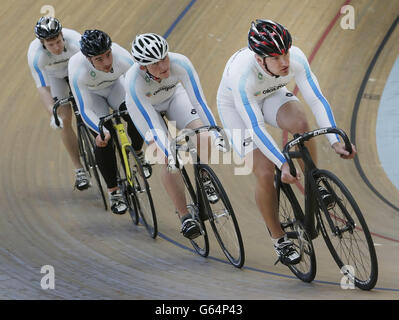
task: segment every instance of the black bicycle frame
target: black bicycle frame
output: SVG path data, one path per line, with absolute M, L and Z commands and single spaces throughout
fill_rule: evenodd
M 199 206 L 198 208 L 200 217 L 202 221 L 203 221 L 207 220 L 207 216 L 204 212 L 204 208 L 202 190 L 200 186 L 199 179 L 199 167 L 201 166 L 200 161 L 200 159 L 198 153 L 195 153 L 196 159 L 197 157 L 197 162 L 193 164 L 194 174 L 195 183 L 197 192 L 196 193 L 194 189 L 190 179 L 184 166 L 180 170 L 183 180 L 189 192 L 192 199 L 195 199 Z
M 315 165 L 312 159 L 309 151 L 304 144 L 304 142 L 316 136 L 324 134 L 335 133 L 340 135 L 343 139 L 345 143 L 346 150 L 351 153 L 352 151 L 352 147 L 346 134 L 342 130 L 335 128 L 324 128 L 305 133 L 303 135 L 295 134 L 293 140 L 286 144 L 283 153 L 289 165 L 291 175 L 296 176 L 296 170 L 291 159 L 302 159 L 305 167 L 305 172 L 304 176 L 305 184 L 304 188 L 305 206 L 305 213 L 295 213 L 296 218 L 300 218 L 306 231 L 313 241 L 318 235 L 315 223 L 315 216 L 319 208 L 319 203 L 324 207 L 324 202 L 317 200 L 321 197 L 317 190 L 317 181 L 319 169 Z M 331 229 L 331 230 L 335 230 L 334 224 L 331 218 L 327 213 L 325 215 Z M 295 146 L 298 146 L 299 151 L 289 152 L 289 149 Z M 350 215 L 346 214 L 351 222 Z M 323 209 L 323 213 L 327 212 Z M 347 210 L 343 210 L 344 213 Z M 311 192 L 313 190 L 316 192 Z

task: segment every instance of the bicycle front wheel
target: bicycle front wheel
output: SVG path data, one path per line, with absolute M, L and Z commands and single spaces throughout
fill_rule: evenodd
M 199 165 L 199 178 L 202 185 L 204 202 L 206 212 L 208 212 L 209 220 L 217 240 L 223 252 L 232 265 L 238 268 L 243 266 L 245 259 L 244 247 L 240 230 L 235 214 L 228 197 L 220 181 L 214 171 L 207 165 Z
M 278 208 L 280 220 L 283 231 L 287 234 L 289 239 L 293 241 L 294 245 L 301 257 L 300 263 L 293 265 L 288 265 L 288 267 L 294 275 L 304 282 L 310 282 L 314 280 L 316 273 L 316 259 L 312 241 L 302 224 L 303 216 L 302 210 L 290 185 L 284 184 L 276 180 L 278 200 Z
M 105 210 L 109 209 L 108 208 L 107 201 L 104 190 L 96 160 L 94 152 L 95 145 L 94 138 L 90 133 L 88 129 L 83 125 L 78 125 L 78 142 L 79 150 L 81 161 L 85 167 L 85 169 L 89 174 L 91 179 L 94 177 L 99 192 L 102 198 Z
M 323 186 L 332 196 L 333 201 L 327 207 L 318 194 L 319 204 L 321 211 L 317 216 L 322 235 L 329 250 L 338 266 L 345 275 L 359 288 L 363 290 L 370 290 L 375 286 L 378 276 L 378 266 L 376 253 L 372 238 L 365 220 L 359 207 L 350 192 L 340 180 L 331 172 L 324 170 L 320 170 L 317 174 L 316 180 L 319 186 Z
M 131 146 L 127 146 L 125 150 L 126 150 L 129 165 L 129 169 L 131 174 L 132 180 L 128 185 L 128 193 L 131 198 L 135 196 L 136 200 L 136 205 L 139 216 L 142 223 L 146 228 L 149 234 L 152 238 L 156 237 L 158 233 L 156 213 L 155 210 L 151 194 L 151 190 L 148 182 L 145 176 L 141 163 L 136 154 L 134 150 Z M 130 200 L 134 202 L 134 199 Z

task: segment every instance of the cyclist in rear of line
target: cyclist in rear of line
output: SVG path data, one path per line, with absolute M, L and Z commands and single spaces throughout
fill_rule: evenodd
M 73 30 L 63 28 L 59 20 L 51 17 L 41 17 L 36 24 L 35 29 L 35 34 L 37 38 L 31 42 L 28 52 L 28 62 L 32 75 L 45 108 L 51 117 L 50 123 L 50 127 L 54 129 L 61 129 L 61 138 L 75 168 L 75 187 L 79 190 L 87 189 L 90 185 L 88 176 L 81 164 L 79 156 L 77 137 L 72 127 L 72 110 L 70 104 L 62 105 L 58 110 L 60 124 L 59 128 L 55 123 L 52 111 L 54 102 L 60 99 L 67 98 L 71 92 L 66 78 L 68 75 L 68 64 L 70 57 L 80 50 L 79 45 L 80 34 Z
M 185 128 L 194 129 L 206 125 L 216 125 L 216 121 L 206 102 L 200 83 L 198 75 L 189 59 L 181 54 L 169 52 L 168 42 L 161 36 L 153 33 L 137 35 L 132 44 L 132 53 L 135 63 L 126 74 L 125 84 L 126 94 L 126 102 L 129 113 L 141 134 L 146 137 L 146 143 L 155 143 L 166 161 L 162 169 L 161 180 L 177 211 L 182 223 L 181 231 L 185 237 L 192 239 L 200 235 L 200 229 L 198 224 L 193 218 L 186 206 L 183 181 L 180 175 L 175 174 L 178 170 L 178 165 L 171 153 L 169 143 L 168 130 L 162 118 L 163 113 L 169 121 L 174 121 L 178 131 Z M 215 192 L 210 180 L 206 180 L 204 184 L 209 201 L 214 202 L 219 200 Z M 215 136 L 211 135 L 218 150 L 225 151 L 224 141 L 220 135 Z M 203 141 L 203 145 L 208 146 L 208 135 L 198 138 Z
M 127 71 L 133 63 L 132 58 L 128 51 L 112 41 L 108 34 L 99 30 L 86 30 L 80 40 L 80 52 L 76 53 L 70 60 L 68 71 L 72 91 L 84 121 L 91 130 L 96 140 L 95 156 L 98 166 L 107 185 L 111 209 L 114 214 L 124 214 L 128 208 L 126 200 L 117 183 L 117 166 L 115 152 L 111 139 L 110 130 L 114 129 L 109 125 L 104 129 L 105 137 L 103 141 L 98 128 L 100 117 L 108 115 L 111 109 L 116 110 L 126 110 L 125 102 L 125 93 L 122 80 Z M 142 162 L 147 177 L 149 177 L 149 169 L 144 160 L 144 153 L 142 152 L 143 140 L 128 115 L 122 116 L 128 125 L 128 133 L 134 149 Z
M 293 244 L 287 237 L 282 229 L 279 221 L 277 195 L 274 186 L 274 169 L 276 165 L 282 172 L 281 180 L 285 183 L 293 183 L 297 181 L 290 173 L 288 164 L 286 160 L 273 139 L 266 130 L 265 123 L 286 130 L 291 133 L 303 133 L 310 130 L 302 105 L 296 97 L 285 88 L 288 82 L 294 78 L 302 94 L 314 113 L 319 127 L 337 127 L 329 104 L 322 94 L 316 78 L 312 72 L 306 57 L 302 51 L 297 47 L 292 46 L 291 35 L 285 27 L 278 23 L 268 20 L 257 20 L 251 24 L 248 36 L 248 48 L 244 48 L 235 53 L 227 62 L 217 94 L 217 102 L 219 115 L 227 134 L 241 129 L 242 135 L 231 135 L 232 143 L 241 156 L 247 159 L 251 157 L 253 161 L 253 171 L 256 177 L 255 201 L 269 230 L 275 250 L 281 262 L 285 264 L 296 264 L 301 260 Z M 351 159 L 355 156 L 356 150 L 353 145 L 354 152 L 350 154 L 345 150 L 345 146 L 334 133 L 326 135 L 332 147 L 342 158 Z M 312 157 L 316 162 L 316 147 L 314 141 L 310 140 L 306 143 Z M 319 187 L 324 201 L 328 201 L 331 196 L 326 189 Z

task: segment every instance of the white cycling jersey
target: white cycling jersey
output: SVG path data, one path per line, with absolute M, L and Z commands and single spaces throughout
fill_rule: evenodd
M 63 28 L 62 31 L 65 42 L 64 50 L 62 54 L 58 55 L 54 55 L 44 48 L 39 39 L 32 40 L 28 50 L 28 63 L 33 77 L 37 87 L 43 87 L 50 86 L 50 77 L 61 79 L 65 78 L 68 74 L 68 61 L 74 54 L 80 51 L 79 41 L 81 37 L 79 33 L 71 29 Z
M 198 75 L 191 62 L 186 56 L 177 53 L 169 52 L 170 66 L 170 70 L 169 77 L 158 82 L 150 77 L 145 70 L 141 70 L 139 64 L 134 64 L 127 73 L 125 78 L 126 104 L 132 119 L 136 127 L 145 139 L 147 143 L 153 139 L 166 157 L 170 152 L 169 143 L 165 126 L 161 117 L 159 116 L 160 112 L 164 111 L 172 105 L 175 107 L 174 115 L 180 113 L 180 117 L 186 119 L 190 119 L 190 114 L 198 118 L 198 114 L 204 125 L 216 125 L 216 121 L 212 112 L 208 106 L 202 89 Z M 182 120 L 183 127 L 186 121 Z
M 113 61 L 111 72 L 104 72 L 96 69 L 86 57 L 80 52 L 74 55 L 70 60 L 68 68 L 68 73 L 72 91 L 83 119 L 90 128 L 98 133 L 99 131 L 98 126 L 100 117 L 109 114 L 109 106 L 116 111 L 124 101 L 125 95 L 122 79 L 124 75 L 133 64 L 133 59 L 129 52 L 117 44 L 113 42 L 111 46 Z
M 237 113 L 247 129 L 251 130 L 255 144 L 263 153 L 269 159 L 280 168 L 286 160 L 273 139 L 267 132 L 262 108 L 267 100 L 272 98 L 276 92 L 283 92 L 282 96 L 291 95 L 285 88 L 289 81 L 294 79 L 306 102 L 311 108 L 319 127 L 336 127 L 334 117 L 330 106 L 321 91 L 317 80 L 310 67 L 305 55 L 298 47 L 292 46 L 290 50 L 290 64 L 288 76 L 273 77 L 264 71 L 255 59 L 255 53 L 248 48 L 244 48 L 235 53 L 227 62 L 217 94 L 217 102 L 220 114 L 220 105 L 225 112 L 229 109 Z M 331 144 L 339 141 L 336 135 L 330 134 L 326 136 Z M 224 122 L 224 126 L 232 129 L 229 124 Z

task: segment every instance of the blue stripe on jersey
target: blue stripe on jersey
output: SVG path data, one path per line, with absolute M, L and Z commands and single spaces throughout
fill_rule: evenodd
M 168 157 L 169 154 L 167 149 L 160 140 L 157 134 L 153 124 L 150 117 L 143 106 L 136 93 L 135 88 L 135 84 L 137 80 L 138 74 L 137 72 L 129 83 L 130 94 L 133 100 L 141 113 L 146 121 L 154 137 L 154 140 L 158 145 L 167 157 Z
M 242 76 L 239 81 L 239 90 L 242 101 L 243 104 L 251 121 L 252 128 L 256 134 L 262 142 L 278 160 L 282 163 L 286 162 L 286 160 L 279 150 L 278 151 L 272 143 L 263 132 L 259 126 L 257 119 L 252 109 L 245 90 L 245 86 L 250 72 L 248 72 Z
M 307 79 L 309 83 L 309 84 L 317 98 L 321 101 L 328 116 L 328 118 L 331 124 L 334 129 L 336 127 L 336 123 L 335 123 L 331 108 L 329 104 L 320 91 L 312 78 L 308 62 L 301 57 L 297 55 L 294 54 L 293 57 L 295 59 L 301 63 L 305 70 Z
M 205 114 L 211 126 L 212 126 L 216 125 L 215 120 L 209 110 L 202 98 L 202 97 L 193 73 L 192 70 L 188 64 L 184 61 L 176 59 L 173 59 L 173 62 L 178 64 L 184 68 L 188 74 L 190 79 L 191 84 L 193 88 L 195 95 Z
M 97 132 L 99 132 L 99 128 L 95 125 L 87 115 L 85 112 L 85 107 L 81 92 L 80 91 L 78 84 L 78 79 L 80 75 L 80 74 L 84 68 L 78 68 L 78 70 L 74 77 L 73 78 L 73 82 L 72 80 L 74 90 L 77 97 L 80 108 L 80 112 L 85 121 L 91 128 Z
M 35 71 L 36 71 L 39 77 L 42 87 L 43 87 L 47 86 L 43 75 L 39 67 L 38 66 L 38 62 L 41 52 L 42 51 L 38 50 L 35 55 L 33 63 Z

